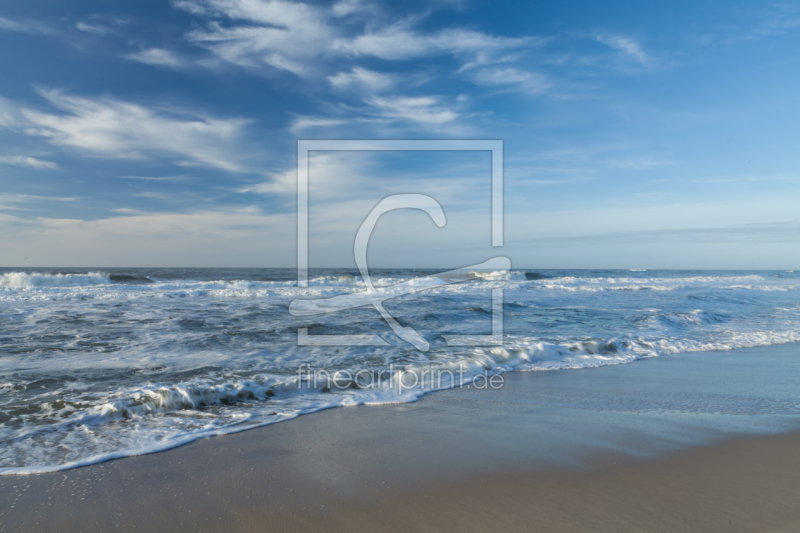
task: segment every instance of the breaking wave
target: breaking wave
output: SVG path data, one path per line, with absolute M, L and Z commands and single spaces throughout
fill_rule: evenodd
M 0 289 L 19 289 L 23 290 L 27 289 L 45 287 L 76 287 L 96 285 L 104 285 L 112 282 L 108 274 L 100 272 L 91 272 L 83 274 L 64 274 L 58 273 L 54 274 L 38 273 L 11 272 L 0 274 Z
M 406 402 L 464 379 L 507 372 L 561 370 L 630 363 L 639 359 L 696 351 L 723 350 L 800 341 L 799 283 L 795 277 L 768 271 L 751 273 L 590 271 L 480 271 L 459 273 L 459 278 L 438 279 L 435 271 L 386 270 L 372 274 L 376 287 L 401 284 L 403 290 L 386 301 L 386 311 L 430 341 L 430 350 L 423 353 L 396 336 L 376 310 L 366 306 L 305 318 L 288 313 L 294 299 L 326 298 L 364 290 L 362 278 L 354 271 L 326 271 L 310 276 L 308 288 L 298 287 L 293 272 L 111 269 L 107 271 L 33 272 L 0 271 L 0 337 L 5 339 L 0 367 L 0 475 L 59 470 L 112 458 L 164 450 L 204 437 L 244 430 L 335 406 Z M 484 335 L 492 331 L 492 289 L 504 288 L 504 344 L 500 346 L 448 346 L 443 335 Z M 298 328 L 307 328 L 309 335 L 371 334 L 386 342 L 386 346 L 298 346 Z M 333 387 L 328 379 L 311 384 L 299 370 L 303 365 L 335 375 L 350 372 L 343 388 Z M 413 383 L 409 376 L 424 370 L 450 372 L 443 383 Z M 351 376 L 361 370 L 381 373 L 376 381 L 366 384 Z

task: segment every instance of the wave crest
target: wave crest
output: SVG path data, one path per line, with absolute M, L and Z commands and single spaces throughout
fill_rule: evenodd
M 64 274 L 58 273 L 54 274 L 40 273 L 11 272 L 0 274 L 0 289 L 13 290 L 23 290 L 41 287 L 69 287 L 111 284 L 111 280 L 108 274 L 100 272 L 91 272 L 84 274 Z

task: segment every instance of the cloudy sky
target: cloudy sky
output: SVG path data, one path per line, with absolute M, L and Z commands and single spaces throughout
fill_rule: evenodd
M 629 2 L 433 0 L 426 2 L 215 0 L 70 0 L 4 0 L 0 8 L 0 266 L 295 266 L 295 168 L 297 139 L 503 139 L 505 152 L 505 247 L 492 250 L 489 237 L 489 156 L 485 153 L 314 153 L 310 166 L 311 266 L 350 266 L 356 228 L 374 205 L 387 194 L 416 192 L 431 195 L 442 204 L 449 222 L 439 229 L 421 211 L 386 214 L 373 236 L 369 258 L 375 266 L 458 267 L 503 253 L 519 268 L 800 268 L 800 2 Z

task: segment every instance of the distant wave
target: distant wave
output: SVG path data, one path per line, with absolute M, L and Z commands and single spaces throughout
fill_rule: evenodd
M 527 279 L 544 279 L 550 277 L 534 273 L 534 277 L 529 277 L 530 273 L 518 271 L 479 271 L 470 271 L 459 274 L 458 278 L 466 280 L 475 279 L 485 281 L 519 281 Z M 364 286 L 362 278 L 356 275 L 339 275 L 337 276 L 322 276 L 308 280 L 309 286 Z M 403 282 L 407 282 L 414 283 L 415 278 L 399 278 L 380 276 L 372 276 L 373 285 L 380 286 L 387 286 Z M 423 280 L 428 280 L 432 277 L 434 278 L 438 275 L 435 272 L 417 277 Z
M 331 285 L 335 286 L 342 285 L 347 286 L 352 285 L 363 284 L 361 278 L 351 274 L 342 274 L 344 275 L 328 276 L 324 276 L 313 278 L 308 280 L 309 285 Z M 293 281 L 287 283 L 296 284 Z
M 75 273 L 65 273 L 9 272 L 0 274 L 0 289 L 13 290 L 25 290 L 39 288 L 80 287 L 114 284 L 152 284 L 153 280 L 143 276 L 135 276 L 123 274 L 99 272 Z
M 525 271 L 524 276 L 526 280 L 534 280 L 549 279 L 553 277 L 542 274 L 534 272 L 526 272 Z
M 51 274 L 35 273 L 12 272 L 8 273 L 0 274 L 0 289 L 28 289 L 40 287 L 71 287 L 110 284 L 111 280 L 108 274 L 100 272 L 92 272 L 84 274 Z
M 471 271 L 467 275 L 481 280 L 492 281 L 501 281 L 520 280 L 525 279 L 525 275 L 523 272 L 515 271 L 496 271 L 492 272 L 484 271 Z
M 7 272 L 0 274 L 0 291 L 24 291 L 35 289 L 77 288 L 111 284 L 125 286 L 149 285 L 153 289 L 164 290 L 211 291 L 218 290 L 249 291 L 261 289 L 288 289 L 297 288 L 297 280 L 273 280 L 221 279 L 217 280 L 161 279 L 153 275 L 98 272 L 70 273 Z M 703 276 L 681 277 L 610 277 L 554 276 L 531 271 L 472 271 L 463 273 L 463 280 L 523 282 L 535 282 L 540 288 L 569 291 L 644 290 L 668 291 L 688 285 L 725 283 L 730 288 L 773 290 L 793 289 L 793 286 L 770 286 L 762 284 L 767 279 L 759 275 Z M 309 287 L 363 289 L 365 284 L 359 274 L 320 275 L 308 280 Z M 436 272 L 411 277 L 378 275 L 372 277 L 373 284 L 377 287 L 385 287 L 401 283 L 413 284 L 426 282 L 436 277 Z
M 153 280 L 146 277 L 126 275 L 124 274 L 111 274 L 107 276 L 111 282 L 116 283 L 126 283 L 139 284 L 143 283 L 146 284 L 153 283 Z

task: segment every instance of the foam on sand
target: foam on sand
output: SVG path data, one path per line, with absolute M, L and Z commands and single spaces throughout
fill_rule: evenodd
M 412 327 L 430 343 L 430 350 L 422 353 L 395 335 L 375 310 L 361 305 L 331 313 L 294 316 L 288 311 L 297 299 L 356 298 L 367 289 L 356 272 L 324 272 L 311 276 L 309 288 L 298 288 L 292 272 L 250 271 L 154 271 L 142 269 L 103 272 L 95 270 L 62 272 L 0 271 L 0 336 L 5 344 L 0 367 L 0 473 L 13 474 L 58 470 L 120 456 L 154 452 L 212 435 L 231 433 L 336 406 L 410 402 L 429 392 L 506 372 L 573 369 L 630 363 L 642 359 L 696 351 L 723 350 L 800 341 L 800 283 L 792 277 L 773 272 L 493 271 L 459 271 L 458 283 L 449 284 L 434 271 L 383 271 L 373 274 L 377 291 L 403 290 L 385 304 L 404 326 Z M 448 347 L 442 335 L 484 335 L 492 330 L 491 294 L 502 287 L 504 296 L 504 345 Z M 297 328 L 306 328 L 310 335 L 378 335 L 387 346 L 297 346 Z M 307 371 L 322 372 L 323 378 L 311 382 Z M 442 379 L 414 379 L 425 372 Z M 353 376 L 378 376 L 367 383 Z

